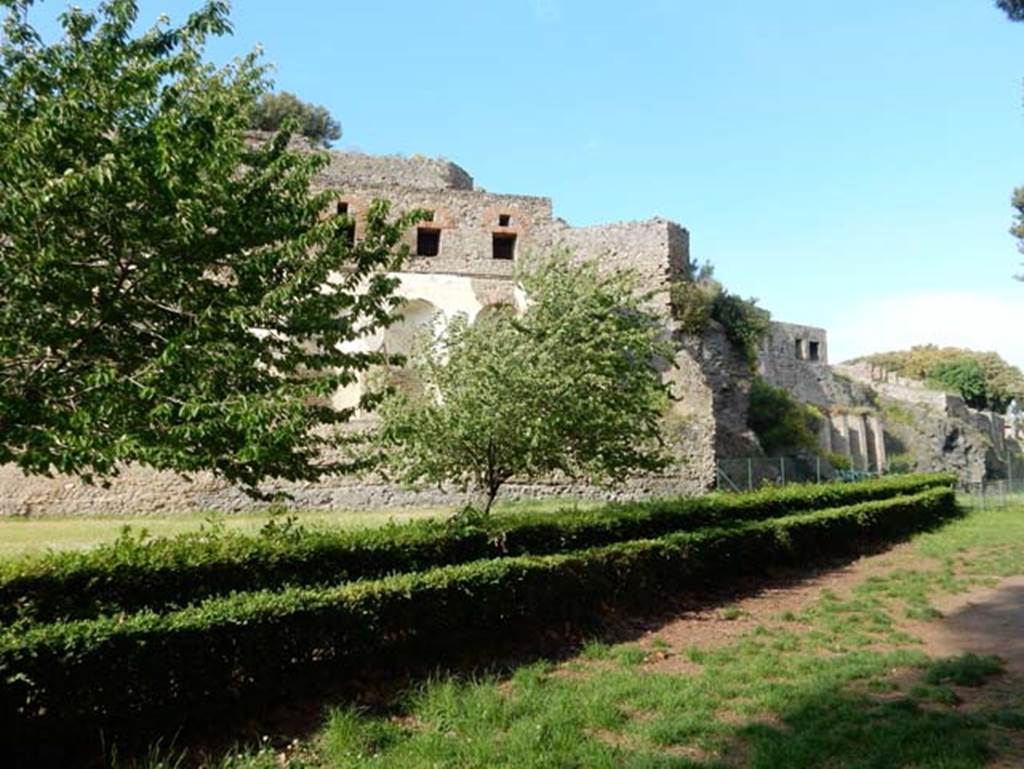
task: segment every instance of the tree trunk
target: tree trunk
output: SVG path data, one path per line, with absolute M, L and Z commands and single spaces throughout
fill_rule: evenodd
M 501 484 L 499 482 L 496 484 L 491 484 L 486 492 L 483 512 L 484 516 L 488 516 Z

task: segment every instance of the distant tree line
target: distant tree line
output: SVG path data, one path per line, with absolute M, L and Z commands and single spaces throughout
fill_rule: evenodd
M 1024 375 L 1019 368 L 1008 363 L 995 352 L 980 352 L 962 348 L 921 345 L 908 350 L 874 354 L 858 359 L 876 365 L 906 377 L 925 381 L 935 388 L 954 392 L 962 396 L 968 405 L 975 408 L 1003 411 L 1011 399 L 1024 397 Z

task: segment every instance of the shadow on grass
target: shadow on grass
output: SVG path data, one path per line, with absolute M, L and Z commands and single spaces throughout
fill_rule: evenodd
M 932 662 L 919 677 L 922 683 L 911 687 L 909 696 L 899 693 L 874 696 L 840 686 L 802 696 L 780 715 L 780 725 L 752 724 L 738 728 L 733 739 L 745 759 L 742 765 L 764 769 L 903 769 L 908 767 L 934 769 L 982 769 L 993 759 L 993 742 L 1020 741 L 1024 722 L 1024 709 L 1001 706 L 1008 701 L 1020 706 L 1024 689 L 1020 680 L 1005 679 L 997 698 L 988 697 L 983 687 L 1004 670 L 997 658 L 968 654 Z M 948 684 L 973 688 L 954 691 Z
M 743 766 L 771 769 L 901 769 L 909 767 L 935 769 L 982 769 L 992 757 L 988 728 L 990 721 L 983 713 L 967 713 L 923 703 L 910 696 L 880 701 L 848 692 L 828 691 L 801 699 L 782 715 L 780 725 L 752 724 L 737 729 L 734 741 Z M 692 766 L 724 766 L 713 763 Z
M 502 766 L 586 767 L 590 769 L 925 769 L 983 769 L 995 755 L 991 746 L 1000 739 L 1020 739 L 1024 712 L 996 706 L 997 701 L 1020 703 L 1020 681 L 1007 688 L 1005 679 L 997 698 L 972 695 L 949 703 L 937 703 L 929 692 L 908 695 L 894 691 L 872 694 L 839 682 L 795 689 L 784 705 L 747 723 L 719 722 L 698 704 L 672 714 L 671 696 L 666 697 L 666 713 L 646 712 L 633 730 L 624 722 L 610 728 L 597 728 L 600 712 L 580 713 L 595 709 L 593 694 L 576 699 L 562 691 L 543 690 L 540 694 L 547 707 L 538 709 L 538 692 L 526 693 L 510 702 L 490 686 L 461 688 L 443 682 L 413 709 L 390 719 L 350 710 L 335 712 L 323 737 L 328 747 L 322 766 L 355 767 L 370 763 L 383 769 L 424 769 L 437 766 L 481 767 Z M 968 656 L 933 664 L 914 677 L 942 682 L 971 681 L 979 690 L 1000 667 L 993 660 Z M 704 739 L 710 735 L 716 748 L 711 750 Z M 521 675 L 512 680 L 524 684 Z

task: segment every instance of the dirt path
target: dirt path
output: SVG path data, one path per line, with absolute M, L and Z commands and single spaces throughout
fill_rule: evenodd
M 654 624 L 638 640 L 648 646 L 657 640 L 675 648 L 691 645 L 711 647 L 727 644 L 759 626 L 772 627 L 782 624 L 787 613 L 796 614 L 815 603 L 826 590 L 839 595 L 846 595 L 856 586 L 872 576 L 885 574 L 896 569 L 935 569 L 935 561 L 917 555 L 914 544 L 903 544 L 883 553 L 862 557 L 842 567 L 824 570 L 815 575 L 797 580 L 785 579 L 767 583 L 764 587 L 729 604 L 701 608 L 683 612 L 667 622 Z M 790 630 L 800 629 L 800 623 L 789 621 L 784 624 Z
M 641 645 L 654 648 L 668 647 L 677 649 L 690 645 L 709 647 L 725 645 L 759 626 L 771 627 L 781 625 L 785 614 L 796 615 L 819 599 L 826 590 L 841 596 L 848 595 L 855 586 L 874 576 L 884 575 L 895 570 L 934 570 L 937 562 L 919 555 L 913 544 L 904 544 L 884 553 L 863 557 L 843 567 L 825 571 L 812 577 L 795 582 L 783 580 L 725 606 L 706 607 L 684 612 L 663 623 L 650 623 L 638 640 Z M 1024 675 L 1024 575 L 1006 579 L 994 588 L 978 588 L 962 594 L 940 596 L 933 602 L 943 617 L 927 622 L 900 620 L 900 626 L 924 642 L 923 650 L 933 657 L 952 656 L 967 652 L 996 655 L 1006 661 L 1007 673 Z M 656 665 L 687 667 L 681 659 L 668 659 L 677 655 L 655 654 Z M 791 630 L 797 629 L 799 625 L 791 620 L 784 625 Z
M 711 648 L 727 645 L 759 626 L 796 630 L 802 626 L 793 619 L 821 598 L 825 590 L 845 598 L 863 581 L 898 570 L 936 570 L 936 561 L 918 554 L 913 544 L 904 544 L 884 553 L 863 557 L 849 564 L 795 582 L 783 580 L 725 606 L 701 608 L 678 615 L 663 623 L 650 623 L 637 640 L 650 651 L 644 666 L 651 671 L 685 675 L 698 672 L 701 667 L 689 661 L 683 650 L 690 645 Z M 954 687 L 957 713 L 978 713 L 983 720 L 991 712 L 1002 710 L 1011 711 L 1021 707 L 1021 693 L 1024 689 L 1024 575 L 1008 578 L 991 588 L 979 588 L 957 595 L 936 595 L 931 603 L 943 616 L 927 622 L 903 619 L 901 611 L 893 613 L 900 627 L 924 643 L 920 648 L 932 658 L 951 657 L 970 652 L 1002 658 L 1006 671 L 981 687 Z M 1024 731 L 1002 728 L 993 739 L 997 753 L 987 765 L 987 769 L 1021 769 L 1024 765 Z M 881 699 L 890 696 L 902 696 L 920 679 L 920 670 L 893 671 L 898 685 L 895 693 L 874 695 Z
M 1024 674 L 1024 576 L 1015 576 L 1004 580 L 994 588 L 982 588 L 959 595 L 946 597 L 936 602 L 936 607 L 944 616 L 939 620 L 921 624 L 915 628 L 916 634 L 924 641 L 929 653 L 935 656 L 950 656 L 966 652 L 995 655 L 1005 660 L 1007 672 Z

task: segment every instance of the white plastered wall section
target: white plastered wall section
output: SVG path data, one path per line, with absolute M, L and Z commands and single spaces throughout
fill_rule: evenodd
M 394 274 L 402 281 L 397 292 L 402 298 L 402 319 L 386 329 L 382 329 L 347 346 L 350 351 L 376 351 L 384 349 L 388 352 L 408 355 L 412 350 L 415 337 L 432 324 L 442 327 L 457 314 L 464 314 L 473 321 L 485 306 L 477 292 L 472 277 L 450 274 L 401 272 Z M 364 389 L 364 383 L 360 381 L 338 390 L 332 398 L 332 405 L 338 409 L 355 407 Z M 517 291 L 515 297 L 521 309 L 524 304 L 524 297 Z

